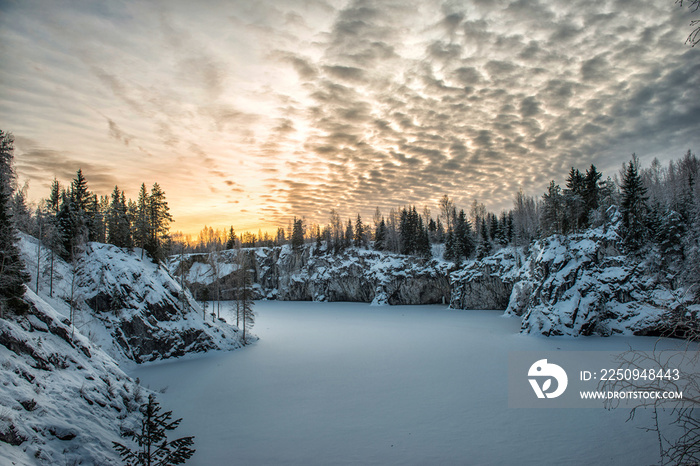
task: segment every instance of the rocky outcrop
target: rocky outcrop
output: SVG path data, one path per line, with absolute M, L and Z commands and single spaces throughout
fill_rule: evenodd
M 145 390 L 121 370 L 110 357 L 77 330 L 71 327 L 70 322 L 42 299 L 29 290 L 24 294 L 30 308 L 24 315 L 9 314 L 0 319 L 0 359 L 2 363 L 2 388 L 0 392 L 0 455 L 3 464 L 90 464 L 113 465 L 121 464 L 118 455 L 112 447 L 112 441 L 124 441 L 120 437 L 120 428 L 135 428 L 139 421 L 139 407 L 144 401 Z
M 519 278 L 519 266 L 523 261 L 523 257 L 514 247 L 501 250 L 495 254 L 478 261 L 469 261 L 460 269 L 451 274 L 452 297 L 450 304 L 452 308 L 475 310 L 505 310 L 508 305 L 515 283 Z
M 688 306 L 677 297 L 682 290 L 671 290 L 668 283 L 658 280 L 651 267 L 640 259 L 622 254 L 619 232 L 621 217 L 613 207 L 606 214 L 607 221 L 600 226 L 575 235 L 554 235 L 534 242 L 527 248 L 505 248 L 481 260 L 472 260 L 457 266 L 448 262 L 352 248 L 339 255 L 319 253 L 311 245 L 295 251 L 288 247 L 243 250 L 254 276 L 257 298 L 286 300 L 357 301 L 379 304 L 426 304 L 448 302 L 452 308 L 469 310 L 502 309 L 508 315 L 522 318 L 522 332 L 549 335 L 609 335 L 616 334 L 657 335 L 667 327 L 669 313 L 677 313 Z M 174 273 L 185 270 L 187 283 L 200 293 L 235 289 L 236 251 L 223 251 L 213 258 L 207 255 L 194 255 L 171 259 L 169 266 Z M 222 293 L 223 299 L 233 299 L 233 294 Z
M 140 252 L 131 252 L 108 244 L 88 243 L 73 265 L 56 258 L 54 262 L 53 298 L 44 296 L 54 308 L 68 316 L 73 314 L 76 326 L 116 360 L 122 362 L 129 360 L 138 363 L 179 356 L 192 352 L 200 352 L 215 349 L 232 349 L 240 346 L 240 336 L 237 328 L 206 315 L 188 291 L 179 284 L 162 265 L 156 264 L 146 257 L 142 259 Z M 27 263 L 36 263 L 36 244 L 34 238 L 23 236 L 21 244 Z M 48 289 L 48 276 L 42 276 L 40 284 L 43 295 Z
M 554 235 L 535 242 L 531 245 L 522 267 L 518 271 L 506 312 L 509 315 L 522 316 L 522 332 L 549 335 L 598 335 L 629 334 L 642 335 L 659 334 L 672 310 L 680 305 L 677 294 L 659 281 L 648 265 L 640 259 L 622 254 L 620 249 L 619 214 L 613 210 L 609 213 L 610 221 L 601 226 L 579 234 L 566 236 Z
M 338 255 L 321 253 L 311 245 L 295 251 L 285 246 L 276 248 L 245 249 L 240 252 L 246 256 L 244 262 L 253 272 L 254 289 L 258 298 L 298 301 L 351 301 L 378 304 L 429 304 L 450 302 L 450 286 L 448 274 L 451 263 L 435 260 L 426 261 L 415 257 L 351 248 Z M 223 299 L 232 299 L 235 295 L 235 274 L 241 261 L 235 250 L 219 252 L 216 256 L 198 255 L 171 258 L 169 268 L 174 274 L 184 270 L 187 282 L 196 295 L 215 296 L 220 291 Z

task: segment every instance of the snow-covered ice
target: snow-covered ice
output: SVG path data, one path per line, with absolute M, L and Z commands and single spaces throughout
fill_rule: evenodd
M 508 409 L 508 351 L 557 351 L 651 349 L 657 339 L 647 337 L 579 338 L 520 335 L 520 319 L 502 317 L 502 311 L 470 311 L 447 309 L 443 306 L 403 306 L 379 307 L 356 303 L 282 302 L 262 301 L 256 303 L 257 320 L 253 331 L 262 339 L 243 350 L 202 355 L 163 363 L 149 363 L 130 374 L 155 390 L 167 389 L 159 398 L 165 407 L 184 420 L 175 435 L 194 435 L 197 452 L 188 465 L 240 464 L 257 465 L 284 464 L 363 464 L 367 465 L 446 464 L 651 464 L 659 461 L 655 435 L 638 428 L 650 425 L 650 413 L 643 412 L 627 423 L 629 410 L 579 409 Z M 662 344 L 672 346 L 679 342 L 667 341 Z

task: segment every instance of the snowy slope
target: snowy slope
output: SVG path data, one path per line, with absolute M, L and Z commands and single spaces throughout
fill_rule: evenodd
M 32 307 L 26 316 L 8 316 L 0 321 L 0 361 L 2 376 L 0 388 L 0 464 L 121 464 L 112 447 L 111 441 L 120 441 L 120 427 L 131 428 L 136 426 L 138 408 L 144 400 L 145 391 L 123 372 L 109 356 L 79 332 L 72 333 L 69 322 L 46 302 L 29 290 L 25 297 Z
M 112 245 L 89 242 L 73 266 L 56 257 L 54 263 L 53 296 L 50 296 L 49 252 L 44 249 L 40 266 L 39 294 L 67 319 L 70 315 L 71 296 L 75 306 L 75 326 L 120 363 L 128 361 L 143 362 L 214 349 L 232 349 L 240 346 L 240 336 L 237 328 L 203 313 L 188 291 L 182 289 L 166 269 L 147 258 L 141 258 L 140 250 L 130 252 Z M 20 244 L 22 253 L 32 278 L 28 286 L 33 291 L 36 286 L 37 240 L 22 234 Z

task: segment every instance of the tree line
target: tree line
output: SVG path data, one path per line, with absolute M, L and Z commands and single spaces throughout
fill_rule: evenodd
M 552 180 L 540 198 L 525 195 L 521 189 L 514 196 L 513 207 L 498 214 L 487 211 L 484 204 L 474 200 L 468 209 L 458 208 L 446 194 L 441 199 L 435 216 L 427 206 L 420 210 L 415 205 L 392 208 L 386 216 L 377 208 L 369 225 L 357 214 L 344 220 L 336 209 L 331 209 L 326 225 L 307 224 L 304 218 L 294 217 L 286 228 L 279 227 L 275 236 L 260 232 L 256 235 L 248 231 L 238 236 L 233 227 L 222 231 L 206 227 L 195 242 L 184 243 L 179 235 L 173 239 L 186 252 L 203 252 L 240 247 L 280 246 L 287 244 L 296 249 L 306 244 L 314 244 L 314 254 L 338 254 L 350 247 L 366 248 L 428 258 L 436 256 L 458 263 L 470 259 L 480 259 L 504 247 L 521 247 L 529 245 L 533 240 L 554 234 L 569 235 L 615 220 L 610 216 L 620 215 L 622 242 L 625 253 L 639 254 L 652 245 L 657 268 L 686 281 L 700 274 L 700 188 L 698 183 L 699 165 L 697 157 L 690 150 L 678 160 L 671 160 L 665 168 L 656 158 L 648 168 L 642 168 L 636 155 L 623 164 L 619 172 L 604 179 L 594 164 L 583 170 L 572 166 L 563 187 Z
M 139 248 L 155 260 L 163 260 L 170 251 L 169 225 L 172 220 L 164 192 L 157 182 L 149 190 L 142 184 L 136 201 L 126 198 L 125 192 L 116 185 L 110 196 L 98 195 L 89 189 L 88 182 L 80 168 L 67 188 L 61 184 L 54 178 L 48 196 L 40 201 L 35 211 L 31 213 L 26 204 L 26 192 L 18 189 L 14 195 L 12 205 L 13 215 L 18 229 L 39 238 L 43 245 L 67 261 L 73 261 L 81 245 L 88 241 L 106 243 L 127 249 Z

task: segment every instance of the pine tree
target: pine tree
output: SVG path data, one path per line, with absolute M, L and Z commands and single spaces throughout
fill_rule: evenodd
M 299 250 L 303 247 L 304 243 L 304 228 L 303 224 L 302 219 L 298 219 L 294 216 L 293 223 L 292 233 L 291 240 L 291 245 L 294 250 Z
M 21 299 L 25 291 L 25 283 L 30 279 L 24 268 L 17 243 L 18 239 L 11 213 L 10 205 L 12 184 L 14 179 L 14 171 L 12 165 L 14 154 L 13 138 L 11 134 L 0 131 L 0 317 L 4 316 L 6 309 L 12 309 L 19 312 L 27 310 L 26 304 Z
M 386 246 L 385 241 L 386 243 L 386 224 L 383 216 L 381 219 L 375 231 L 375 235 L 374 248 L 376 250 L 384 250 Z
M 354 246 L 359 248 L 361 247 L 365 247 L 366 245 L 365 228 L 362 222 L 360 214 L 358 213 L 355 224 L 354 237 Z
M 123 436 L 132 439 L 138 447 L 134 450 L 118 442 L 113 442 L 113 446 L 123 460 L 129 465 L 164 466 L 182 464 L 192 456 L 196 450 L 190 447 L 194 444 L 194 436 L 184 437 L 168 442 L 166 431 L 175 430 L 183 419 L 172 420 L 172 411 L 161 413 L 161 409 L 154 396 L 149 394 L 148 403 L 140 407 L 143 418 L 141 424 L 141 432 L 126 431 Z
M 648 208 L 646 202 L 646 189 L 638 172 L 638 160 L 633 153 L 633 157 L 629 164 L 623 164 L 624 171 L 621 189 L 621 209 L 623 225 L 623 240 L 627 247 L 632 251 L 638 251 L 643 245 L 647 237 L 647 220 Z
M 243 345 L 247 344 L 247 334 L 249 329 L 254 325 L 255 319 L 255 315 L 253 309 L 254 304 L 252 294 L 252 281 L 250 276 L 248 255 L 240 250 L 238 250 L 237 257 L 237 266 L 238 264 L 237 279 L 238 280 L 236 305 L 237 309 L 237 325 L 242 328 L 242 335 Z
M 49 296 L 53 298 L 53 280 L 56 276 L 54 268 L 55 260 L 55 256 L 65 257 L 67 255 L 64 249 L 64 239 L 59 228 L 59 217 L 61 198 L 61 191 L 58 181 L 54 178 L 49 197 L 43 204 L 44 208 L 42 212 L 43 224 L 43 238 L 44 244 L 49 248 L 49 261 L 48 270 L 44 271 L 49 273 Z

